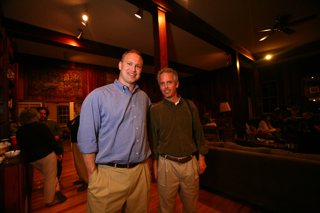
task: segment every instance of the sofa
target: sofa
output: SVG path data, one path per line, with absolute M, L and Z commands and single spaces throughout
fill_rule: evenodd
M 200 177 L 200 185 L 241 199 L 252 203 L 272 211 L 279 212 L 320 212 L 320 155 L 296 153 L 284 150 L 261 147 L 247 147 L 238 145 L 232 142 L 207 142 L 209 146 L 209 152 L 206 156 L 207 169 Z

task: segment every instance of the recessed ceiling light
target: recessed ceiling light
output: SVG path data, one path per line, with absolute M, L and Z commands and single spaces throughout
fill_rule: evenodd
M 268 60 L 270 60 L 272 57 L 272 55 L 267 55 L 265 58 Z

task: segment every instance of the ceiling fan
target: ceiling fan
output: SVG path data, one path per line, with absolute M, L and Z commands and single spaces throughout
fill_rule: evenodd
M 274 24 L 273 28 L 261 30 L 257 32 L 271 32 L 270 34 L 263 37 L 258 41 L 263 41 L 269 37 L 273 34 L 277 32 L 283 32 L 289 35 L 295 32 L 295 31 L 289 28 L 288 27 L 308 21 L 317 17 L 317 15 L 316 14 L 294 21 L 290 23 L 288 23 L 288 21 L 291 16 L 291 14 L 287 14 L 276 18 L 276 24 Z

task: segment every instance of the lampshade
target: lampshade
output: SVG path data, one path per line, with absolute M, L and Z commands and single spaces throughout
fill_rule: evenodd
M 219 112 L 224 112 L 231 111 L 231 109 L 228 103 L 229 102 L 221 102 L 220 105 Z

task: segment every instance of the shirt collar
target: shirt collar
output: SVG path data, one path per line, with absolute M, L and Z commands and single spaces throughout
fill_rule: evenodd
M 176 106 L 181 103 L 181 97 L 182 96 L 178 95 L 179 100 L 175 103 L 174 103 L 170 101 L 165 98 L 163 100 L 164 103 L 169 106 L 171 105 L 175 105 Z
M 116 79 L 114 82 L 114 83 L 117 87 L 119 89 L 124 92 L 127 90 L 129 91 L 128 87 L 125 85 L 124 85 Z M 135 85 L 132 93 L 134 93 L 139 87 L 136 83 Z

